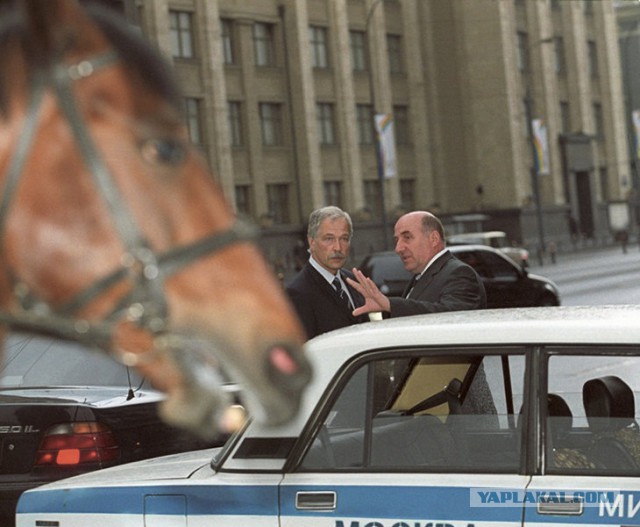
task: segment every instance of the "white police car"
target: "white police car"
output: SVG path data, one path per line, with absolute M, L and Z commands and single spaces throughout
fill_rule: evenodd
M 267 429 L 254 422 L 219 450 L 198 452 L 141 462 L 57 482 L 24 493 L 18 505 L 18 527 L 158 526 L 275 527 L 437 527 L 611 525 L 640 525 L 640 435 L 635 400 L 640 390 L 640 306 L 596 308 L 543 308 L 449 313 L 389 320 L 351 327 L 319 337 L 309 343 L 308 352 L 316 371 L 297 419 L 286 426 Z

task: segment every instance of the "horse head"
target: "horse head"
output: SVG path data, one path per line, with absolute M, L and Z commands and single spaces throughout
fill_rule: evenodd
M 189 143 L 181 111 L 182 100 L 168 65 L 124 22 L 100 11 L 85 12 L 72 0 L 21 1 L 22 9 L 2 18 L 0 44 L 0 320 L 11 327 L 82 340 L 112 352 L 126 364 L 138 368 L 157 387 L 169 393 L 163 412 L 168 421 L 211 435 L 225 421 L 220 402 L 220 369 L 240 384 L 251 415 L 266 422 L 283 422 L 293 416 L 311 371 L 301 350 L 304 335 L 280 285 L 251 239 L 253 230 L 240 224 L 196 148 Z

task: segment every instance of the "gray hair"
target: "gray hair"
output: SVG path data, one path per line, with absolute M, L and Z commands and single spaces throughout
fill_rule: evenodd
M 426 211 L 423 216 L 421 221 L 422 229 L 425 235 L 428 235 L 430 232 L 435 231 L 439 234 L 442 241 L 445 242 L 445 234 L 443 225 L 441 221 L 434 215 Z
M 310 214 L 308 224 L 307 234 L 309 238 L 314 239 L 316 238 L 321 223 L 326 219 L 328 219 L 332 221 L 338 219 L 344 219 L 347 221 L 350 237 L 353 233 L 353 227 L 351 218 L 349 214 L 338 207 L 334 206 L 327 206 L 315 210 Z

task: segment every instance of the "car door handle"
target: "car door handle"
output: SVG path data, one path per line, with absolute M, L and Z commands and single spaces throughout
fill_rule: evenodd
M 335 510 L 337 502 L 337 496 L 335 492 L 331 491 L 305 491 L 305 492 L 296 492 L 296 508 L 299 510 Z
M 541 497 L 538 501 L 537 506 L 537 510 L 538 514 L 545 515 L 582 515 L 583 511 L 583 503 L 582 499 L 578 497 L 574 497 L 571 499 L 564 499 L 560 500 Z

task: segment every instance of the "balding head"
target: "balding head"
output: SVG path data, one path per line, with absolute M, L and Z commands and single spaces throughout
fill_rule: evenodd
M 395 251 L 401 258 L 406 269 L 416 274 L 422 272 L 426 266 L 436 254 L 443 250 L 445 246 L 444 228 L 439 219 L 428 211 L 414 211 L 404 215 L 397 220 L 394 230 L 394 235 L 396 242 Z

